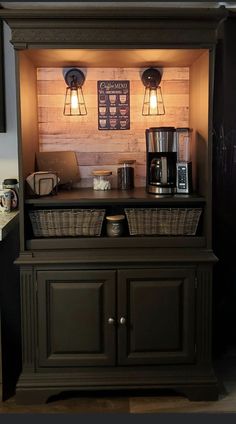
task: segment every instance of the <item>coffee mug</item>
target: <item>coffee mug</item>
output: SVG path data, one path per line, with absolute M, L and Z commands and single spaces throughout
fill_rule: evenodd
M 1 194 L 1 198 L 0 196 L 1 202 L 1 209 L 5 212 L 9 212 L 11 211 L 12 199 L 12 190 L 4 190 Z

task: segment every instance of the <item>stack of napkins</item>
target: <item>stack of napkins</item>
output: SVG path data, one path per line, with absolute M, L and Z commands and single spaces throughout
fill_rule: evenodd
M 50 194 L 60 181 L 59 177 L 54 173 L 46 171 L 39 171 L 29 175 L 26 179 L 27 182 L 35 194 L 39 195 L 41 196 Z

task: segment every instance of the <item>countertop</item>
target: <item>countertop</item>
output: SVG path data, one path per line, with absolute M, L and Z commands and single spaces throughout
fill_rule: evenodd
M 18 211 L 13 211 L 8 213 L 6 212 L 0 212 L 0 242 L 7 236 L 12 229 L 16 223 L 18 218 L 19 211 L 17 210 Z

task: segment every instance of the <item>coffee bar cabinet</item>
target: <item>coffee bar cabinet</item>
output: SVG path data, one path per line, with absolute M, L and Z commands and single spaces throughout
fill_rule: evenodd
M 212 268 L 217 259 L 212 251 L 211 232 L 211 173 L 213 76 L 217 25 L 225 16 L 225 8 L 207 10 L 142 8 L 90 8 L 86 10 L 26 10 L 2 9 L 1 14 L 11 28 L 16 58 L 20 184 L 20 254 L 17 260 L 21 275 L 22 371 L 16 387 L 17 402 L 43 402 L 53 395 L 72 390 L 83 391 L 143 389 L 171 389 L 187 396 L 193 400 L 215 400 L 218 396 L 218 384 L 211 363 L 211 328 Z M 192 128 L 191 155 L 193 175 L 193 194 L 154 195 L 146 192 L 145 128 L 164 126 Z M 29 194 L 25 178 L 37 171 L 36 162 L 38 152 L 57 152 L 76 151 L 80 180 L 72 188 L 63 190 L 60 185 L 56 195 L 34 196 Z M 76 209 L 94 211 L 103 218 L 99 234 L 87 235 L 40 234 L 34 231 L 32 217 L 38 214 L 59 213 L 62 209 L 66 212 Z M 97 81 L 129 81 L 130 99 L 129 107 L 130 123 L 124 128 L 103 129 L 98 122 L 100 111 L 97 96 Z M 197 230 L 192 233 L 146 233 L 144 229 L 137 232 L 133 231 L 128 213 L 151 214 L 158 209 L 160 215 L 158 219 L 163 229 L 162 214 L 188 210 L 201 212 Z M 63 116 L 65 84 L 62 70 L 71 67 L 83 68 L 87 73 L 83 88 L 88 114 L 84 116 Z M 142 116 L 143 85 L 140 79 L 141 70 L 150 67 L 162 68 L 162 89 L 166 115 L 152 117 Z M 135 188 L 131 190 L 118 190 L 116 184 L 117 159 L 135 160 Z M 121 237 L 108 237 L 105 226 L 106 215 L 123 214 L 127 216 L 125 232 Z M 112 189 L 105 191 L 93 190 L 92 171 L 102 168 L 112 171 Z M 149 225 L 152 215 L 147 215 L 144 225 Z

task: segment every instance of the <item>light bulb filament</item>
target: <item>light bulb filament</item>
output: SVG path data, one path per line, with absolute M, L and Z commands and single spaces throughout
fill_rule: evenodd
M 77 109 L 78 107 L 78 96 L 77 91 L 76 89 L 72 89 L 71 92 L 71 108 L 73 109 Z
M 157 94 L 155 89 L 151 89 L 150 92 L 150 108 L 152 111 L 157 109 Z

